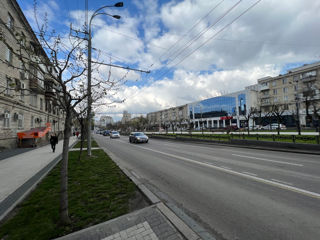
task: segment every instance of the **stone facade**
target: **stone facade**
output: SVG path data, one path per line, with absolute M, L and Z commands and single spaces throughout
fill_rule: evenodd
M 11 148 L 16 146 L 17 140 L 17 132 L 29 130 L 33 128 L 46 126 L 47 121 L 52 124 L 52 131 L 58 132 L 64 130 L 64 113 L 58 106 L 56 101 L 52 98 L 53 88 L 53 81 L 46 79 L 46 76 L 40 76 L 39 72 L 35 72 L 36 78 L 30 75 L 31 66 L 24 66 L 17 55 L 13 54 L 19 47 L 16 36 L 23 36 L 23 44 L 31 47 L 40 45 L 36 37 L 19 6 L 15 0 L 4 0 L 0 2 L 0 98 L 0 148 Z M 47 58 L 42 48 L 40 49 L 32 48 L 37 56 L 43 58 Z M 29 71 L 23 71 L 26 67 Z
M 274 77 L 266 77 L 258 80 L 259 90 L 259 100 L 261 111 L 266 114 L 271 111 L 272 107 L 276 105 L 284 108 L 285 110 L 284 115 L 292 118 L 297 115 L 297 108 L 299 112 L 298 115 L 302 126 L 310 126 L 314 114 L 314 107 L 319 110 L 320 104 L 320 62 L 311 64 L 307 64 L 300 67 L 291 69 L 285 74 Z M 294 120 L 292 119 L 290 124 L 294 124 Z
M 163 129 L 172 127 L 173 124 L 175 128 L 188 128 L 189 124 L 188 108 L 187 105 L 181 105 L 181 106 L 169 108 L 164 110 L 159 111 L 150 113 L 147 114 L 147 118 L 149 126 L 149 127 L 154 128 Z

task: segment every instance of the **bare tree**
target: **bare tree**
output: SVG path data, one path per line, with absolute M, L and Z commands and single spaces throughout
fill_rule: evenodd
M 247 110 L 246 114 L 244 116 L 247 128 L 248 136 L 250 133 L 250 121 L 255 115 L 257 111 L 257 109 L 253 107 L 252 107 L 248 110 Z
M 280 125 L 283 121 L 283 117 L 284 113 L 285 112 L 287 108 L 286 104 L 273 104 L 271 108 L 271 113 L 274 118 L 276 118 L 278 127 L 277 128 L 277 134 L 280 135 Z
M 84 84 L 87 76 L 87 70 L 86 47 L 85 40 L 73 37 L 70 35 L 62 36 L 53 31 L 49 32 L 46 18 L 43 25 L 38 24 L 39 36 L 29 42 L 21 32 L 17 31 L 13 34 L 14 38 L 14 48 L 11 48 L 12 40 L 8 41 L 5 36 L 1 35 L 0 40 L 8 47 L 12 50 L 12 54 L 20 60 L 21 66 L 9 66 L 15 69 L 26 71 L 29 77 L 30 84 L 36 83 L 45 85 L 50 92 L 52 101 L 56 103 L 63 111 L 65 115 L 64 124 L 63 149 L 60 176 L 60 222 L 63 224 L 70 222 L 68 211 L 68 159 L 69 145 L 72 128 L 72 119 L 83 115 L 86 111 L 87 92 Z M 120 85 L 124 83 L 125 77 L 118 79 L 111 78 L 111 73 L 110 69 L 106 77 L 101 75 L 99 70 L 100 66 L 97 63 L 93 70 L 95 73 L 92 80 L 93 98 L 98 105 L 118 101 L 114 96 Z M 37 16 L 36 7 L 35 5 L 35 16 Z M 2 28 L 4 24 L 1 20 Z

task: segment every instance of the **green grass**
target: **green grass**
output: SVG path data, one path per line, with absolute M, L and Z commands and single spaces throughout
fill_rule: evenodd
M 99 145 L 95 142 L 97 141 L 92 140 L 91 143 L 91 147 L 99 147 Z M 81 142 L 79 142 L 73 147 L 76 148 L 80 148 L 81 144 Z M 87 148 L 87 141 L 84 141 L 83 144 L 83 148 Z
M 171 133 L 167 134 L 152 134 L 163 138 L 174 138 L 178 137 L 185 138 L 200 139 L 218 141 L 228 141 L 231 139 L 255 140 L 258 141 L 266 141 L 285 142 L 292 143 L 293 141 L 292 135 L 277 135 L 275 132 L 274 136 L 266 134 L 265 135 L 261 134 L 258 134 L 258 139 L 256 134 L 246 135 L 248 134 L 232 134 L 232 136 L 227 134 L 192 134 L 194 135 L 186 134 L 174 134 Z M 295 142 L 298 143 L 313 144 L 317 144 L 317 136 L 297 136 L 296 134 L 295 138 Z
M 124 214 L 128 213 L 130 209 L 130 199 L 134 198 L 137 190 L 135 185 L 129 180 L 109 157 L 101 150 L 92 150 L 93 157 L 88 159 L 84 151 L 81 162 L 78 161 L 78 152 L 69 152 L 69 215 L 72 223 L 64 227 L 58 224 L 59 216 L 59 192 L 60 164 L 56 166 L 29 196 L 16 208 L 15 214 L 0 226 L 0 239 L 52 239 L 108 220 Z

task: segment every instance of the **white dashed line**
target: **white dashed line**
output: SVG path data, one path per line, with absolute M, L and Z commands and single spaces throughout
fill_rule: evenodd
M 274 186 L 283 189 L 302 194 L 311 197 L 315 198 L 320 199 L 320 194 L 318 193 L 294 187 L 287 184 L 285 184 L 278 182 L 265 179 L 259 177 L 253 176 L 232 170 L 222 167 L 217 166 L 203 162 L 201 162 L 187 158 L 180 156 L 163 152 L 156 150 L 144 147 L 139 148 L 147 150 L 171 157 L 182 160 L 188 162 L 208 167 L 234 175 L 243 177 L 259 182 Z

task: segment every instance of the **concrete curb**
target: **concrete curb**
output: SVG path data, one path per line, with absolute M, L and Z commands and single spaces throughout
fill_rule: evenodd
M 320 149 L 319 151 L 315 151 L 309 150 L 311 151 L 306 151 L 302 149 L 282 148 L 277 148 L 267 147 L 256 145 L 249 145 L 251 144 L 246 145 L 226 142 L 222 142 L 211 140 L 194 139 L 180 138 L 177 139 L 171 138 L 153 136 L 150 136 L 150 138 L 173 141 L 186 142 L 200 144 L 217 145 L 231 147 L 245 148 L 261 150 L 275 151 L 282 152 L 287 152 L 305 154 L 309 154 L 320 155 Z M 263 143 L 267 143 L 269 142 L 265 142 Z
M 0 221 L 2 221 L 10 212 L 32 192 L 36 187 L 39 182 L 51 171 L 62 158 L 62 153 L 61 153 L 49 163 L 44 167 L 40 170 L 32 177 L 26 182 L 23 184 L 17 189 L 3 200 L 0 204 Z M 69 146 L 69 149 L 71 149 L 77 144 L 78 140 L 73 143 L 73 144 Z
M 183 236 L 185 238 L 189 240 L 201 240 L 201 239 L 197 233 L 196 233 L 181 219 L 171 210 L 153 193 L 142 183 L 135 177 L 132 173 L 122 166 L 120 164 L 119 158 L 112 153 L 108 152 L 106 148 L 102 148 L 111 158 L 124 173 L 125 173 L 127 177 L 135 183 L 138 188 L 147 198 L 151 203 L 156 205 L 156 206 L 159 210 L 171 223 Z

